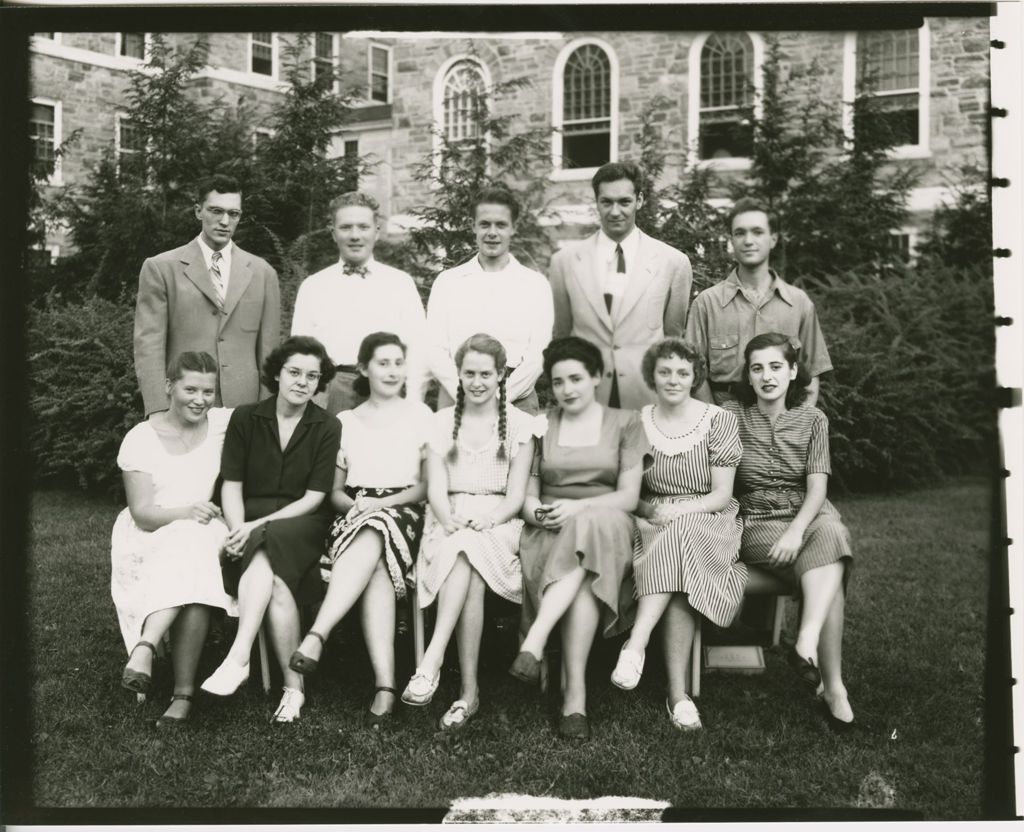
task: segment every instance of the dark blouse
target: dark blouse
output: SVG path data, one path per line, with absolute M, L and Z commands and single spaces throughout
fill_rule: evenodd
M 246 520 L 255 519 L 270 513 L 302 497 L 308 489 L 329 494 L 333 485 L 335 465 L 340 441 L 341 423 L 313 402 L 309 402 L 284 451 L 280 447 L 276 410 L 276 397 L 270 397 L 256 404 L 240 406 L 234 410 L 227 429 L 221 460 L 221 475 L 224 480 L 242 482 Z M 330 508 L 329 499 L 320 508 Z

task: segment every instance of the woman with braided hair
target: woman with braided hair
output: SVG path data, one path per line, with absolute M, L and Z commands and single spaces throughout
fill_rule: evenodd
M 416 569 L 420 604 L 424 608 L 437 599 L 438 607 L 434 632 L 422 660 L 400 698 L 408 705 L 428 705 L 438 688 L 442 661 L 452 633 L 457 632 L 461 694 L 439 721 L 443 730 L 463 727 L 480 706 L 477 669 L 483 622 L 484 589 L 488 588 L 516 605 L 522 601 L 522 577 L 517 552 L 523 521 L 517 518 L 524 500 L 533 454 L 533 417 L 507 404 L 506 385 L 506 353 L 500 342 L 485 333 L 467 338 L 454 355 L 460 377 L 455 406 L 438 411 L 427 457 L 428 503 L 423 537 Z

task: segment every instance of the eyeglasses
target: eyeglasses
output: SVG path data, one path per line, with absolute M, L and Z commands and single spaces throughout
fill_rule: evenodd
M 211 214 L 215 218 L 220 219 L 226 214 L 231 221 L 238 221 L 242 213 L 240 210 L 230 209 L 232 210 L 227 210 L 217 207 L 207 207 L 205 210 Z
M 296 381 L 304 376 L 306 380 L 314 384 L 318 382 L 322 375 L 320 372 L 304 372 L 298 368 L 285 366 L 283 369 L 291 380 Z

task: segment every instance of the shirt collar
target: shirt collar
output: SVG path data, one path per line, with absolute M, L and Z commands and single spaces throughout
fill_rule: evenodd
M 722 286 L 721 304 L 723 307 L 729 304 L 742 287 L 738 275 L 738 270 L 734 267 L 724 280 Z M 769 269 L 772 280 L 769 286 L 769 295 L 776 292 L 781 299 L 791 306 L 795 305 L 792 293 L 792 289 L 773 269 Z
M 206 264 L 207 270 L 211 268 L 214 251 L 205 243 L 200 233 L 196 239 Z M 230 263 L 233 243 L 229 240 L 221 251 L 224 260 Z
M 498 272 L 486 272 L 481 265 L 478 252 L 466 263 L 473 271 L 486 274 L 502 274 L 520 266 L 519 262 L 511 252 L 508 253 L 509 259 L 505 267 Z
M 627 270 L 632 269 L 635 262 L 636 254 L 640 240 L 640 231 L 635 225 L 632 231 L 617 245 L 621 245 L 626 262 Z M 606 234 L 602 229 L 598 229 L 597 237 L 598 254 L 603 261 L 609 261 L 613 256 L 617 243 Z

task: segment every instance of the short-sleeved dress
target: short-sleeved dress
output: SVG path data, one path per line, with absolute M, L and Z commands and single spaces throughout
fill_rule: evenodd
M 615 636 L 632 626 L 635 610 L 632 564 L 634 517 L 627 512 L 608 508 L 587 508 L 570 518 L 558 532 L 526 525 L 520 545 L 525 590 L 521 626 L 525 633 L 535 618 L 544 589 L 580 566 L 593 575 L 592 589 L 600 604 L 601 630 L 605 637 Z M 559 444 L 561 412 L 555 408 L 547 414 L 546 425 L 541 422 L 537 433 L 543 433 L 536 471 L 541 480 L 541 501 L 546 502 L 560 498 L 579 499 L 598 496 L 616 491 L 619 473 L 640 464 L 650 449 L 636 412 L 604 407 L 599 443 L 592 446 L 564 446 Z
M 406 490 L 420 482 L 422 462 L 433 429 L 433 412 L 418 400 L 404 399 L 402 417 L 396 424 L 383 427 L 375 425 L 365 411 L 344 410 L 336 416 L 341 424 L 341 442 L 336 465 L 346 470 L 345 494 L 354 499 L 361 495 L 381 499 Z M 321 576 L 325 583 L 330 581 L 332 566 L 362 528 L 372 528 L 382 537 L 384 557 L 397 599 L 406 598 L 406 579 L 413 566 L 423 532 L 424 506 L 423 502 L 377 509 L 348 522 L 343 514 L 336 517 L 330 528 L 326 551 L 320 561 Z
M 129 509 L 125 507 L 117 517 L 111 535 L 111 591 L 126 649 L 131 650 L 139 640 L 146 616 L 156 611 L 191 604 L 202 604 L 223 609 L 237 616 L 236 602 L 223 590 L 219 564 L 219 552 L 228 532 L 227 527 L 219 518 L 203 524 L 191 519 L 176 520 L 150 532 L 139 528 L 134 522 Z M 213 408 L 208 413 L 208 427 L 205 441 L 184 455 L 169 454 L 149 421 L 137 425 L 128 432 L 121 445 L 117 462 L 122 471 L 147 473 L 152 477 L 154 504 L 160 507 L 178 507 L 212 499 L 224 438 L 231 409 Z
M 312 402 L 308 403 L 284 451 L 280 448 L 275 396 L 254 404 L 236 408 L 227 427 L 220 472 L 224 480 L 242 482 L 246 522 L 263 517 L 301 498 L 308 489 L 329 494 L 332 488 L 340 437 L 340 422 Z M 297 604 L 315 603 L 321 599 L 323 590 L 317 565 L 324 550 L 324 541 L 334 513 L 326 496 L 317 511 L 308 515 L 269 521 L 252 531 L 240 559 L 223 561 L 224 589 L 237 597 L 238 581 L 258 549 L 265 551 L 275 574 L 286 583 Z
M 827 416 L 815 406 L 803 405 L 781 413 L 774 423 L 754 405 L 744 407 L 735 401 L 727 406 L 735 414 L 743 444 L 743 458 L 739 466 L 737 478 L 739 502 L 744 524 L 741 557 L 746 563 L 766 565 L 772 547 L 787 529 L 802 505 L 805 497 L 807 475 L 813 473 L 831 474 Z M 852 557 L 849 534 L 837 509 L 827 500 L 807 529 L 798 556 L 792 564 L 778 571 L 787 572 L 791 570 L 797 579 L 808 570 L 846 559 L 849 568 Z M 850 571 L 848 567 L 843 575 L 846 582 Z
M 679 516 L 666 525 L 656 525 L 645 519 L 638 519 L 634 553 L 634 566 L 638 595 L 672 592 L 685 592 L 691 606 L 709 620 L 722 627 L 731 623 L 742 601 L 747 578 L 747 568 L 738 560 L 742 529 L 736 498 L 731 498 L 725 508 L 716 512 L 696 512 Z M 677 503 L 701 498 L 712 491 L 711 468 L 738 467 L 742 451 L 735 418 L 722 408 L 708 404 L 700 420 L 691 433 L 675 438 L 666 436 L 656 424 L 652 404 L 643 408 L 641 417 L 646 434 L 653 447 L 653 463 L 644 471 L 643 500 L 652 504 Z
M 479 531 L 464 527 L 450 535 L 444 530 L 428 503 L 423 537 L 416 569 L 421 607 L 427 607 L 434 599 L 455 563 L 461 551 L 493 592 L 514 603 L 522 603 L 522 572 L 517 554 L 524 522 L 518 518 L 513 518 L 490 529 Z M 435 414 L 430 448 L 446 460 L 450 504 L 453 513 L 485 513 L 501 503 L 505 496 L 510 463 L 520 452 L 530 452 L 536 419 L 512 406 L 507 406 L 506 459 L 498 459 L 499 438 L 497 421 L 489 441 L 481 448 L 467 448 L 460 436 L 456 461 L 447 460 L 447 455 L 453 444 L 454 408 L 445 408 Z

